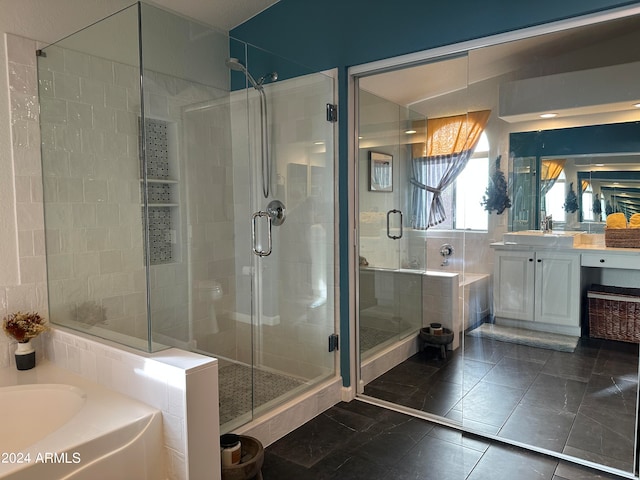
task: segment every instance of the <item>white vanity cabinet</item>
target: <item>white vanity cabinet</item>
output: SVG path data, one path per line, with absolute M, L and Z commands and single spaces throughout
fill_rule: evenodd
M 533 298 L 535 271 L 535 252 L 497 250 L 495 255 L 494 272 L 494 316 L 522 320 L 533 321 L 534 317 L 534 296 Z
M 546 249 L 532 249 L 523 250 L 509 249 L 496 249 L 494 272 L 494 311 L 497 323 L 506 324 L 539 330 L 578 335 L 580 334 L 580 254 Z

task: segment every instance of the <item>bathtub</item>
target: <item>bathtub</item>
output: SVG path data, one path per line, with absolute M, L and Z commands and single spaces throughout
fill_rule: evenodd
M 62 370 L 43 360 L 33 370 L 18 372 L 12 367 L 0 369 L 0 407 L 3 419 L 0 423 L 0 479 L 23 480 L 43 479 L 88 480 L 126 479 L 157 480 L 165 478 L 162 439 L 162 419 L 160 411 Z

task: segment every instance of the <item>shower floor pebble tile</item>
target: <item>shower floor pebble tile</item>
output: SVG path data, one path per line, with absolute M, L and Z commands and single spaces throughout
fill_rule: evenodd
M 557 480 L 616 479 L 621 478 L 509 446 L 491 442 L 447 428 L 435 425 L 427 421 L 355 400 L 348 403 L 340 403 L 321 414 L 265 449 L 265 458 L 262 472 L 264 480 L 520 480 Z
M 303 384 L 301 380 L 286 375 L 269 372 L 258 369 L 254 369 L 240 364 L 229 364 L 219 369 L 220 421 L 222 425 L 251 411 L 253 406 L 257 408 L 287 393 Z

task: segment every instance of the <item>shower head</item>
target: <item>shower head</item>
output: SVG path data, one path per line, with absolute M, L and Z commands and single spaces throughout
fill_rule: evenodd
M 262 87 L 261 83 L 256 82 L 245 66 L 236 58 L 230 56 L 225 62 L 228 68 L 234 71 L 238 71 L 243 72 L 246 77 L 253 87 L 257 90 L 262 91 Z
M 275 81 L 279 78 L 277 72 L 273 72 L 260 77 L 257 82 L 248 71 L 246 67 L 241 63 L 239 59 L 233 57 L 229 57 L 225 62 L 226 66 L 233 71 L 238 71 L 244 73 L 247 78 L 253 87 L 257 90 L 262 90 L 262 86 L 265 81 Z
M 246 72 L 246 68 L 240 62 L 237 58 L 229 57 L 225 62 L 226 66 L 232 70 Z

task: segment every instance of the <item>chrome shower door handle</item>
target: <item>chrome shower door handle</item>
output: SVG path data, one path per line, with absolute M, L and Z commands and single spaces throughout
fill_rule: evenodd
M 396 209 L 392 209 L 387 212 L 387 234 L 388 238 L 395 240 L 402 238 L 403 234 L 403 215 L 401 210 Z M 399 214 L 400 216 L 400 226 L 399 235 L 391 235 L 390 230 L 390 218 L 391 214 Z
M 270 255 L 272 251 L 272 237 L 271 232 L 272 222 L 271 215 L 267 212 L 262 211 L 258 211 L 253 214 L 252 219 L 252 226 L 251 230 L 252 238 L 252 247 L 254 254 L 262 257 Z M 256 230 L 257 222 L 260 217 L 265 217 L 267 221 L 267 249 L 263 251 L 262 247 L 258 248 L 256 241 Z

